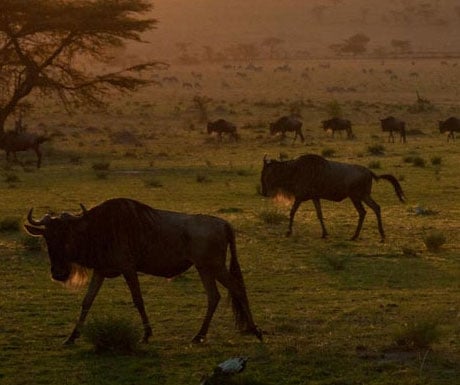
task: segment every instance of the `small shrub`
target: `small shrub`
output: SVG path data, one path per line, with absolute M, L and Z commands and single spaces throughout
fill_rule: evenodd
M 338 271 L 344 270 L 349 260 L 349 256 L 331 255 L 327 255 L 324 259 L 333 270 Z
M 0 232 L 14 232 L 19 231 L 20 227 L 20 222 L 19 218 L 13 217 L 6 217 L 1 220 L 0 221 Z
M 109 172 L 104 170 L 96 170 L 95 173 L 97 179 L 104 179 L 104 180 L 108 178 Z
M 385 149 L 383 145 L 379 144 L 374 144 L 369 146 L 368 147 L 368 152 L 372 155 L 383 155 L 385 151 Z
M 163 185 L 161 181 L 154 177 L 151 177 L 151 178 L 144 180 L 144 183 L 145 187 L 154 188 L 159 188 L 163 187 Z
M 381 168 L 381 164 L 380 161 L 371 161 L 368 165 L 369 168 L 372 169 L 379 169 Z
M 233 207 L 229 207 L 227 208 L 221 208 L 216 211 L 219 213 L 240 213 L 244 211 L 240 208 Z
M 335 155 L 336 151 L 334 149 L 328 148 L 324 148 L 326 149 L 323 149 L 321 153 L 323 157 L 333 157 Z
M 110 162 L 106 162 L 102 161 L 100 162 L 96 162 L 92 164 L 92 169 L 96 171 L 108 171 L 110 167 Z
M 426 163 L 424 159 L 423 158 L 419 156 L 415 156 L 413 159 L 412 164 L 416 167 L 421 167 L 421 168 L 425 167 Z
M 139 330 L 135 327 L 131 321 L 125 319 L 110 317 L 105 317 L 89 321 L 82 331 L 84 337 L 94 346 L 96 353 L 116 353 L 127 354 L 135 352 L 138 347 L 138 342 L 140 338 Z
M 423 237 L 423 241 L 427 249 L 432 252 L 436 252 L 440 250 L 441 246 L 446 242 L 446 239 L 444 235 L 441 231 L 432 231 L 432 232 L 428 234 Z
M 414 159 L 414 156 L 410 155 L 405 156 L 403 158 L 403 162 L 406 163 L 413 163 Z
M 15 183 L 20 181 L 20 179 L 16 174 L 12 172 L 9 172 L 5 174 L 4 179 L 5 182 L 10 184 Z
M 431 158 L 431 164 L 434 166 L 440 166 L 442 162 L 442 158 L 439 156 L 435 156 Z
M 266 210 L 259 213 L 259 216 L 262 221 L 267 224 L 273 225 L 277 225 L 285 221 L 287 217 L 283 214 L 282 214 L 275 210 Z
M 196 175 L 196 181 L 199 183 L 206 183 L 211 181 L 211 180 L 207 175 L 200 173 Z
M 396 333 L 395 340 L 397 346 L 406 350 L 417 350 L 430 348 L 433 343 L 439 340 L 440 334 L 438 324 L 438 322 L 434 320 L 419 320 L 405 325 L 401 330 Z
M 250 176 L 252 174 L 250 170 L 244 169 L 240 169 L 236 171 L 236 174 L 239 176 Z

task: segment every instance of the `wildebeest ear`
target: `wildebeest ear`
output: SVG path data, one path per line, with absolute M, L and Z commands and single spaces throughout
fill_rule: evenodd
M 44 234 L 44 229 L 36 227 L 35 227 L 25 224 L 24 227 L 26 229 L 27 233 L 33 236 L 43 236 Z

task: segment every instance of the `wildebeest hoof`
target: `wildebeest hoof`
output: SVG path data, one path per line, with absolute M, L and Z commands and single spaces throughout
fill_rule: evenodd
M 66 346 L 73 346 L 75 343 L 75 339 L 70 337 L 65 340 L 64 339 L 63 345 Z
M 323 233 L 322 235 L 322 239 L 326 239 L 328 237 L 328 233 Z
M 285 235 L 286 237 L 290 237 L 292 235 L 292 231 L 287 231 Z
M 205 336 L 201 335 L 197 335 L 192 339 L 192 343 L 196 344 L 200 344 L 204 342 L 205 340 Z

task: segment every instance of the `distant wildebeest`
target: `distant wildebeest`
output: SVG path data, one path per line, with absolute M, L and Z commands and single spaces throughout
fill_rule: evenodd
M 222 139 L 222 135 L 223 133 L 228 134 L 230 138 L 232 138 L 236 141 L 238 141 L 239 137 L 237 133 L 237 129 L 235 125 L 232 123 L 224 119 L 219 119 L 215 121 L 207 123 L 207 130 L 208 134 L 212 134 L 213 132 L 217 133 L 220 142 Z
M 404 201 L 404 195 L 401 186 L 394 176 L 387 174 L 378 176 L 365 167 L 358 165 L 329 161 L 319 155 L 304 155 L 296 159 L 285 161 L 268 160 L 264 157 L 263 168 L 261 175 L 261 192 L 263 196 L 273 196 L 279 193 L 294 199 L 293 205 L 290 211 L 290 218 L 287 236 L 291 236 L 294 217 L 301 203 L 311 199 L 315 205 L 316 213 L 322 228 L 322 237 L 325 238 L 328 234 L 324 224 L 320 201 L 322 199 L 339 202 L 349 197 L 359 214 L 358 224 L 352 240 L 358 239 L 366 213 L 362 202 L 366 203 L 376 214 L 379 232 L 383 242 L 385 235 L 381 219 L 380 207 L 371 197 L 372 180 L 384 179 L 391 182 L 400 201 Z
M 305 140 L 301 129 L 303 123 L 298 119 L 294 117 L 290 116 L 283 116 L 277 120 L 273 123 L 270 123 L 270 134 L 273 135 L 280 133 L 283 140 L 286 136 L 286 132 L 294 132 L 295 134 L 293 141 L 294 143 L 298 135 L 303 143 Z
M 400 142 L 406 143 L 406 131 L 405 122 L 392 116 L 380 120 L 381 126 L 383 132 L 389 132 L 388 142 L 394 143 L 394 132 L 399 132 L 400 136 Z
M 441 133 L 449 132 L 448 136 L 447 137 L 447 141 L 448 141 L 452 138 L 453 141 L 455 141 L 455 132 L 460 132 L 460 119 L 459 119 L 455 117 L 449 117 L 449 118 L 443 121 L 439 121 L 439 129 Z
M 73 343 L 79 336 L 81 328 L 96 296 L 105 278 L 112 278 L 122 275 L 128 284 L 134 303 L 141 317 L 144 330 L 143 341 L 146 342 L 153 333 L 145 310 L 137 272 L 169 278 L 179 275 L 194 265 L 198 271 L 208 298 L 207 311 L 201 327 L 193 341 L 202 342 L 206 335 L 213 315 L 220 299 L 216 283 L 220 282 L 229 291 L 237 326 L 243 331 L 250 332 L 262 340 L 262 333 L 253 322 L 241 270 L 237 258 L 235 235 L 232 226 L 224 220 L 216 217 L 204 215 L 194 215 L 154 209 L 140 202 L 123 198 L 117 198 L 106 201 L 88 211 L 81 205 L 83 212 L 80 216 L 66 213 L 53 217 L 47 214 L 41 220 L 34 220 L 31 208 L 27 217 L 29 224 L 25 224 L 26 229 L 32 236 L 43 236 L 46 240 L 51 266 L 52 279 L 69 284 L 76 283 L 82 275 L 87 274 L 87 269 L 92 269 L 93 273 L 86 296 L 83 301 L 80 316 L 73 331 L 66 340 L 67 344 Z M 231 255 L 229 268 L 226 267 L 227 247 Z
M 41 164 L 42 153 L 40 149 L 40 144 L 50 139 L 45 136 L 33 133 L 23 132 L 8 131 L 0 134 L 0 148 L 6 152 L 6 158 L 8 162 L 11 155 L 9 154 L 13 152 L 14 160 L 18 161 L 17 159 L 16 152 L 32 150 L 36 153 L 37 157 L 37 168 L 40 168 Z
M 326 131 L 330 129 L 332 130 L 332 134 L 333 138 L 334 136 L 335 131 L 339 131 L 340 135 L 342 131 L 346 131 L 348 140 L 349 139 L 353 139 L 354 137 L 352 130 L 352 126 L 350 120 L 345 119 L 336 117 L 330 119 L 322 121 L 322 126 L 325 132 Z

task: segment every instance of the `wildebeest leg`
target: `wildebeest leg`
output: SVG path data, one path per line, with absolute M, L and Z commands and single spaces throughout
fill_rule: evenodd
M 226 269 L 222 269 L 217 273 L 216 278 L 229 292 L 231 296 L 234 308 L 235 316 L 237 319 L 237 325 L 245 327 L 247 328 L 243 331 L 249 332 L 257 336 L 258 339 L 262 341 L 262 332 L 255 324 L 253 320 L 244 284 L 234 276 Z
M 366 215 L 366 211 L 360 199 L 356 198 L 351 198 L 352 202 L 354 206 L 358 212 L 359 216 L 358 224 L 355 232 L 351 239 L 352 240 L 356 240 L 358 237 L 360 233 L 364 219 Z
M 313 199 L 313 201 L 315 208 L 318 220 L 319 220 L 321 225 L 322 231 L 322 238 L 326 238 L 328 235 L 327 231 L 324 224 L 321 206 L 320 201 L 319 199 Z
M 295 214 L 299 207 L 302 202 L 300 200 L 296 199 L 295 199 L 294 203 L 290 211 L 290 218 L 288 230 L 286 234 L 287 237 L 289 237 L 292 233 L 293 222 Z
M 143 300 L 140 288 L 139 280 L 136 272 L 134 271 L 124 272 L 123 275 L 129 287 L 131 294 L 133 302 L 139 313 L 143 322 L 144 334 L 142 342 L 147 343 L 149 338 L 152 334 L 152 329 L 149 322 L 145 309 Z
M 37 156 L 37 168 L 40 168 L 41 164 L 42 153 L 41 152 L 38 146 L 35 148 L 34 149 Z
M 378 228 L 379 232 L 381 236 L 381 242 L 384 242 L 385 238 L 385 235 L 381 218 L 381 210 L 379 205 L 369 196 L 368 196 L 362 200 L 375 212 L 377 218 Z
M 202 325 L 197 335 L 193 338 L 192 342 L 197 343 L 203 342 L 206 335 L 208 331 L 211 320 L 216 309 L 220 299 L 220 295 L 217 287 L 215 279 L 212 273 L 208 270 L 201 268 L 197 268 L 207 295 L 207 299 L 208 301 L 206 314 Z
M 84 323 L 87 315 L 91 307 L 93 302 L 99 291 L 99 290 L 103 283 L 104 277 L 100 275 L 95 271 L 94 271 L 89 285 L 88 290 L 83 300 L 81 312 L 78 320 L 70 336 L 65 340 L 64 344 L 68 345 L 73 344 L 75 340 L 80 336 L 80 330 Z

